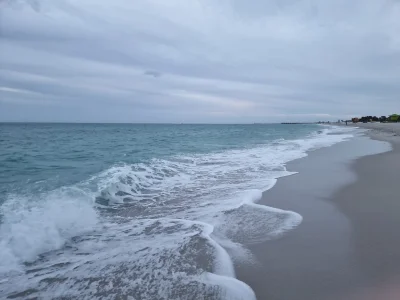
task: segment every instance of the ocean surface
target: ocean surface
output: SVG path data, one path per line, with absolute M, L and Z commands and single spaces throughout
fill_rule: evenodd
M 285 169 L 286 162 L 307 156 L 307 152 L 352 138 L 351 128 L 314 125 L 181 125 L 99 124 L 0 124 L 0 298 L 25 299 L 33 298 L 50 299 L 256 299 L 250 287 L 235 278 L 233 262 L 254 263 L 246 246 L 278 237 L 301 224 L 302 215 L 257 204 L 263 193 L 274 186 L 278 178 L 292 174 Z

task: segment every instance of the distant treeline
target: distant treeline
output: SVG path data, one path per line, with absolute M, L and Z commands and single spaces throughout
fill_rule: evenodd
M 383 116 L 379 117 L 375 116 L 364 116 L 360 118 L 354 117 L 356 118 L 352 118 L 352 122 L 356 123 L 360 122 L 364 123 L 373 122 L 400 122 L 400 115 L 394 114 L 387 117 L 388 116 Z

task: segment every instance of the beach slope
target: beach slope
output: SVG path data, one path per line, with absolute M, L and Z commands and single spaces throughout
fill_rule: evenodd
M 390 126 L 375 129 L 367 133 L 375 140 L 363 136 L 359 136 L 347 142 L 311 152 L 309 157 L 289 163 L 287 167 L 289 171 L 298 171 L 299 174 L 279 179 L 275 187 L 264 193 L 262 204 L 298 212 L 303 216 L 303 223 L 295 230 L 277 240 L 249 246 L 254 255 L 255 264 L 251 265 L 238 262 L 236 267 L 239 279 L 249 284 L 255 291 L 258 299 L 280 300 L 341 299 L 400 299 L 400 291 L 397 296 L 396 286 L 400 286 L 400 235 L 397 231 L 400 226 L 399 176 L 400 164 L 400 139 L 396 135 L 397 125 L 381 124 Z

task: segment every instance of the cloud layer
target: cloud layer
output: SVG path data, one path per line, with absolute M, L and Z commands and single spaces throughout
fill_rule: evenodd
M 0 57 L 0 121 L 141 122 L 190 122 L 235 123 L 330 119 L 344 118 L 362 114 L 388 114 L 400 110 L 400 2 L 393 0 L 296 0 L 224 0 L 220 1 L 206 0 L 135 0 L 50 0 L 11 1 L 0 1 L 1 16 Z

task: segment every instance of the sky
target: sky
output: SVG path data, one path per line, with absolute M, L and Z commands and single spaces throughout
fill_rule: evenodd
M 314 121 L 344 119 L 362 115 L 386 115 L 400 111 L 400 0 L 135 0 L 0 0 L 0 121 L 63 122 L 233 123 Z

